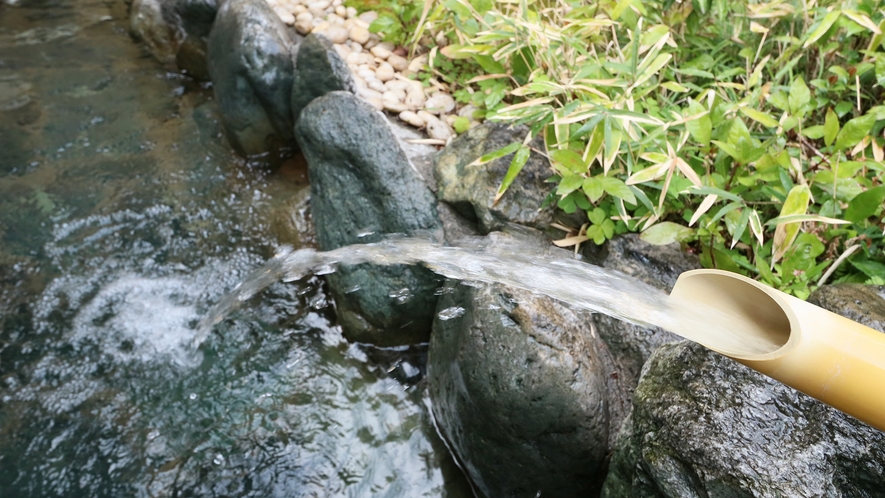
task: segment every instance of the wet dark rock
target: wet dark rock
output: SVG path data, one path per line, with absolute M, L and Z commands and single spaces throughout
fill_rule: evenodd
M 295 129 L 297 137 L 309 166 L 312 216 L 316 227 L 317 242 L 323 251 L 355 243 L 379 241 L 383 234 L 419 232 L 437 240 L 442 240 L 441 226 L 436 209 L 436 201 L 397 142 L 383 115 L 351 93 L 337 91 L 313 100 L 303 111 Z M 435 274 L 421 267 L 356 265 L 342 267 L 326 277 L 337 304 L 338 318 L 350 340 L 386 346 L 426 341 L 430 332 L 440 280 Z
M 684 341 L 663 346 L 650 358 L 635 394 L 632 419 L 623 426 L 617 451 L 613 457 L 602 497 L 638 497 L 853 496 L 885 496 L 885 434 L 746 367 L 696 344 Z
M 207 56 L 207 40 L 218 9 L 217 0 L 133 0 L 130 12 L 130 30 L 135 37 L 145 43 L 153 55 L 163 63 L 175 63 L 186 72 L 197 79 L 204 80 L 209 79 Z
M 622 272 L 669 293 L 680 274 L 689 270 L 700 268 L 700 263 L 697 257 L 682 251 L 678 244 L 657 246 L 644 242 L 635 234 L 627 234 L 615 238 L 607 244 L 605 249 L 606 255 L 600 266 Z M 620 393 L 624 403 L 628 405 L 632 394 L 632 389 L 638 383 L 642 366 L 653 352 L 662 345 L 680 340 L 677 336 L 658 328 L 648 328 L 635 325 L 600 314 L 593 317 L 598 334 L 607 345 L 616 365 L 616 372 L 627 391 Z
M 428 377 L 433 412 L 438 426 L 478 491 L 486 497 L 583 497 L 598 491 L 609 446 L 610 421 L 604 352 L 599 352 L 590 332 L 590 313 L 573 311 L 557 301 L 527 292 L 495 285 L 469 286 L 453 283 L 440 299 L 429 352 Z
M 881 332 L 885 332 L 885 286 L 878 286 L 858 284 L 837 284 L 822 286 L 809 296 L 808 302 L 824 308 Z
M 239 153 L 249 156 L 261 154 L 289 145 L 294 138 L 292 130 L 294 122 L 291 110 L 291 98 L 293 78 L 293 54 L 298 41 L 264 0 L 227 0 L 220 7 L 209 37 L 209 58 L 208 67 L 228 139 Z
M 482 156 L 515 142 L 522 142 L 528 132 L 527 127 L 511 127 L 496 123 L 488 122 L 461 135 L 439 153 L 435 159 L 434 172 L 439 188 L 438 195 L 439 199 L 450 204 L 466 218 L 476 220 L 484 234 L 497 229 L 509 222 L 516 223 L 544 230 L 552 219 L 552 209 L 539 209 L 551 186 L 544 181 L 552 175 L 548 160 L 539 154 L 532 152 L 527 163 L 503 197 L 493 206 L 494 197 L 510 165 L 512 154 L 480 166 L 467 166 L 472 162 Z M 543 149 L 542 137 L 537 137 L 531 144 L 535 149 Z
M 310 34 L 304 39 L 299 48 L 295 64 L 295 70 L 291 101 L 293 117 L 297 120 L 302 110 L 314 99 L 332 91 L 346 91 L 356 94 L 356 88 L 351 71 L 335 50 L 332 44 L 326 37 L 315 34 Z

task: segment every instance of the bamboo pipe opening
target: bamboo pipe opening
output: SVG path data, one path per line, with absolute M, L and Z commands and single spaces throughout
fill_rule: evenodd
M 671 294 L 671 298 L 688 306 L 692 303 L 701 303 L 718 311 L 711 319 L 709 331 L 696 341 L 709 348 L 736 359 L 755 360 L 770 359 L 781 355 L 788 349 L 784 347 L 796 341 L 794 335 L 798 333 L 797 321 L 792 309 L 775 294 L 767 292 L 765 287 L 752 280 L 733 273 L 715 270 L 694 270 L 681 275 Z M 727 338 L 723 331 L 727 328 L 731 333 Z M 729 323 L 714 323 L 722 320 Z M 739 340 L 735 344 L 735 334 Z

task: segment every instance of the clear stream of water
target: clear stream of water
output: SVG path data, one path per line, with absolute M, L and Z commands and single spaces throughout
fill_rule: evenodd
M 346 343 L 337 327 L 326 293 L 317 277 L 272 285 L 221 324 L 201 348 L 201 361 L 194 365 L 188 348 L 200 319 L 224 294 L 285 245 L 311 248 L 313 241 L 306 213 L 307 186 L 303 164 L 291 160 L 278 170 L 236 159 L 221 136 L 211 90 L 164 69 L 128 36 L 127 12 L 123 0 L 0 0 L 0 497 L 162 497 L 467 496 L 466 486 L 428 419 L 423 388 L 412 386 L 422 350 L 387 356 Z

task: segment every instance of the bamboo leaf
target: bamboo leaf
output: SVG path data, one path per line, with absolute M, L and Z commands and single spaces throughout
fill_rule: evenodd
M 780 260 L 794 242 L 798 234 L 800 227 L 798 221 L 791 221 L 787 222 L 782 220 L 777 223 L 774 236 L 773 245 L 772 265 Z M 810 191 L 808 187 L 803 185 L 796 185 L 789 192 L 780 212 L 780 218 L 791 215 L 805 215 L 807 208 L 810 198 Z
M 821 38 L 833 25 L 840 16 L 842 12 L 837 9 L 826 14 L 817 27 L 809 36 L 803 46 L 803 49 L 807 48 Z
M 665 245 L 680 241 L 686 240 L 694 236 L 695 230 L 672 222 L 665 221 L 652 226 L 644 231 L 640 235 L 640 239 L 653 245 Z
M 521 147 L 521 143 L 512 143 L 508 145 L 482 156 L 478 159 L 472 162 L 469 166 L 473 166 L 485 164 L 505 156 L 514 152 Z
M 711 208 L 718 198 L 718 195 L 714 194 L 708 194 L 701 203 L 689 222 L 689 226 L 691 226 L 705 213 Z
M 529 157 L 531 150 L 529 147 L 521 144 L 517 144 L 519 148 L 516 152 L 497 192 L 494 199 L 493 204 L 497 204 L 506 191 L 515 179 L 526 163 Z
M 748 107 L 743 107 L 739 109 L 741 113 L 759 123 L 770 128 L 777 128 L 779 125 L 778 121 L 768 114 Z

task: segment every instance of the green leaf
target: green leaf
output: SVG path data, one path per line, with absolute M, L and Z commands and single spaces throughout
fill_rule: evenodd
M 515 154 L 498 190 L 494 199 L 493 204 L 497 203 L 515 179 L 528 160 L 531 150 L 528 146 L 523 146 L 520 144 L 516 144 L 520 147 Z
M 672 54 L 667 53 L 663 54 L 660 54 L 645 68 L 637 79 L 633 84 L 631 88 L 635 88 L 646 81 L 653 76 L 669 62 L 672 57 Z
M 598 177 L 584 178 L 582 188 L 587 197 L 594 203 L 604 194 L 604 190 L 602 181 Z
M 712 132 L 712 122 L 709 113 L 698 119 L 692 120 L 685 123 L 686 128 L 694 139 L 704 147 L 709 146 Z M 696 115 L 702 113 L 707 110 L 699 103 L 693 100 L 689 102 L 688 109 L 689 115 Z
M 575 174 L 583 173 L 587 171 L 587 166 L 579 154 L 569 149 L 557 149 L 549 152 L 549 155 L 552 160 L 560 164 Z
M 483 15 L 494 7 L 493 0 L 470 0 L 470 3 L 478 13 L 478 14 Z
M 868 190 L 854 197 L 850 202 L 844 216 L 848 220 L 860 224 L 875 213 L 882 206 L 885 199 L 885 184 Z
M 636 198 L 628 186 L 622 180 L 612 177 L 600 177 L 603 188 L 606 192 L 613 196 L 621 199 L 630 204 L 637 204 Z
M 512 143 L 508 145 L 482 156 L 478 159 L 470 164 L 472 166 L 484 164 L 495 160 L 505 156 L 514 152 L 521 147 L 521 143 Z
M 579 175 L 566 175 L 561 180 L 556 190 L 557 195 L 565 196 L 582 187 L 582 185 L 584 178 Z
M 458 134 L 461 134 L 469 130 L 470 125 L 470 121 L 467 117 L 459 116 L 454 120 L 453 127 Z
M 733 239 L 731 245 L 732 249 L 740 239 L 745 231 L 749 221 L 752 209 L 748 208 L 744 208 L 734 230 Z
M 607 218 L 605 210 L 597 207 L 588 213 L 588 219 L 595 225 L 601 225 L 605 220 Z
M 833 25 L 837 21 L 841 14 L 840 10 L 836 9 L 828 13 L 818 25 L 816 29 L 810 34 L 803 46 L 803 49 L 807 48 L 821 38 Z
M 801 117 L 804 115 L 806 107 L 810 104 L 811 94 L 809 89 L 801 76 L 798 76 L 792 81 L 788 100 L 790 111 L 794 116 Z
M 866 260 L 858 260 L 860 261 L 848 260 L 852 265 L 869 277 L 885 277 L 885 264 L 874 261 Z
M 640 239 L 653 245 L 665 245 L 688 239 L 694 235 L 695 230 L 676 223 L 666 221 L 654 225 L 640 234 Z
M 836 138 L 840 128 L 838 117 L 832 108 L 828 108 L 826 115 L 824 129 L 824 139 L 827 146 L 831 145 Z
M 869 114 L 848 121 L 837 135 L 835 149 L 838 150 L 843 150 L 847 148 L 852 147 L 861 141 L 870 131 L 876 120 L 875 115 Z
M 471 14 L 470 9 L 456 0 L 445 0 L 443 4 L 445 8 L 455 13 L 460 19 L 465 20 L 470 18 Z
M 768 114 L 748 107 L 743 107 L 739 109 L 741 113 L 765 126 L 772 128 L 776 128 L 780 125 L 775 119 Z
M 825 133 L 825 129 L 823 125 L 817 125 L 808 127 L 802 130 L 802 135 L 814 140 L 824 137 Z
M 777 224 L 774 236 L 772 263 L 776 263 L 783 256 L 793 243 L 798 233 L 800 227 L 798 222 L 782 222 Z M 789 192 L 780 212 L 780 217 L 791 215 L 801 215 L 806 213 L 811 193 L 808 187 L 803 185 L 796 185 Z

